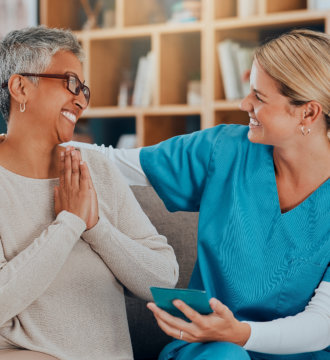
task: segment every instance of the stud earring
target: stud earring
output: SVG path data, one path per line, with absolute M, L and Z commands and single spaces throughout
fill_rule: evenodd
M 301 126 L 301 131 L 304 137 L 305 136 L 309 134 L 310 134 L 311 130 L 309 127 L 306 132 L 305 127 L 306 126 Z
M 25 102 L 24 102 L 20 104 L 20 112 L 23 112 L 21 113 L 25 112 L 26 109 Z

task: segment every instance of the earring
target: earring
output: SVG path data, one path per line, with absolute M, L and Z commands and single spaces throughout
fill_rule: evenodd
M 23 112 L 21 113 L 25 112 L 26 109 L 25 102 L 24 102 L 20 104 L 20 112 Z
M 308 135 L 309 133 L 310 135 L 311 130 L 309 127 L 306 132 L 305 127 L 306 126 L 301 126 L 301 131 L 304 136 Z

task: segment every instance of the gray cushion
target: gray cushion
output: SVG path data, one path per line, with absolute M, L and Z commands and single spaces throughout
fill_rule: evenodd
M 160 199 L 151 187 L 144 187 L 134 186 L 132 189 L 143 210 L 157 229 L 159 233 L 167 237 L 169 243 L 174 248 L 180 268 L 180 274 L 177 286 L 183 288 L 187 287 L 192 272 L 196 257 L 197 228 L 198 220 L 198 213 L 179 212 L 171 213 L 168 212 Z M 134 359 L 156 359 L 161 350 L 171 339 L 160 330 L 152 314 L 146 307 L 146 302 L 136 298 L 126 297 L 126 304 L 129 324 L 134 354 Z

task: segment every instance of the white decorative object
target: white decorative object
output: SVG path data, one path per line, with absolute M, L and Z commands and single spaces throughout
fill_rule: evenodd
M 237 0 L 237 4 L 238 14 L 239 17 L 246 17 L 253 16 L 258 14 L 258 0 Z
M 111 9 L 106 9 L 108 10 L 104 10 L 103 13 L 102 27 L 105 28 L 114 27 L 115 25 L 115 11 Z
M 116 148 L 120 149 L 129 149 L 136 148 L 137 146 L 137 138 L 136 134 L 124 134 L 120 136 L 116 146 Z
M 188 84 L 187 89 L 188 87 L 187 96 L 187 104 L 190 105 L 200 105 L 201 103 L 201 81 L 199 80 L 191 80 L 193 81 L 189 81 Z
M 36 26 L 38 22 L 37 18 L 38 16 L 38 4 L 37 0 L 0 0 L 0 39 L 6 35 L 10 31 L 32 26 Z
M 330 8 L 330 0 L 308 0 L 308 5 L 307 3 L 308 9 L 315 10 L 329 10 Z

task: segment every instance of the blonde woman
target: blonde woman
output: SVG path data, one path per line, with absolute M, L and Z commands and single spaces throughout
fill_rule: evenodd
M 0 237 L 0 359 L 9 360 L 86 360 L 133 359 L 124 298 L 124 290 L 146 299 L 151 299 L 149 286 L 174 286 L 178 277 L 178 267 L 173 251 L 163 236 L 159 235 L 141 209 L 116 167 L 95 151 L 81 149 L 82 163 L 78 151 L 62 148 L 59 144 L 71 140 L 76 123 L 89 102 L 90 90 L 84 83 L 82 67 L 83 52 L 73 33 L 64 30 L 36 27 L 10 32 L 0 43 L 0 109 L 8 124 L 8 135 L 0 145 Z
M 192 322 L 188 323 L 161 310 L 153 303 L 149 304 L 161 328 L 168 334 L 177 339 L 163 350 L 160 359 L 264 359 L 311 359 L 330 359 L 330 143 L 327 134 L 330 128 L 330 35 L 307 30 L 295 30 L 267 43 L 257 50 L 250 77 L 251 93 L 242 101 L 241 108 L 249 114 L 250 126 L 223 125 L 191 134 L 173 138 L 154 146 L 130 151 L 101 147 L 97 149 L 116 161 L 131 183 L 152 184 L 169 210 L 200 211 L 198 257 L 189 287 L 207 290 L 214 313 L 208 316 L 202 316 L 180 301 L 175 304 Z

